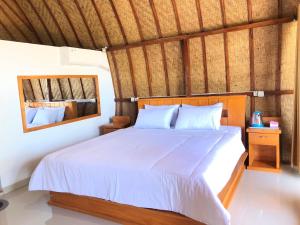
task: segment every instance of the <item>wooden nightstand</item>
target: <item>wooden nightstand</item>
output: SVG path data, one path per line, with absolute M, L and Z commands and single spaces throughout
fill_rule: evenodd
M 103 125 L 100 128 L 100 135 L 104 135 L 112 132 L 117 131 L 117 130 L 126 128 L 130 126 L 130 117 L 128 116 L 114 116 L 112 119 L 112 123 Z
M 280 172 L 280 137 L 281 131 L 280 129 L 256 128 L 248 128 L 247 131 L 248 135 L 249 153 L 249 165 L 247 168 L 251 170 L 255 170 L 275 172 Z

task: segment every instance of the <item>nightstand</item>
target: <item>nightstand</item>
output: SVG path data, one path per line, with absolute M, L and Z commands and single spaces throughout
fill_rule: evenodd
M 274 172 L 280 172 L 280 137 L 281 131 L 280 129 L 260 128 L 248 128 L 247 131 L 248 135 L 249 155 L 249 164 L 247 169 Z
M 113 117 L 112 118 L 112 123 L 106 124 L 101 126 L 100 129 L 100 135 L 104 135 L 118 130 L 126 128 L 130 126 L 130 117 L 128 116 L 115 116 Z

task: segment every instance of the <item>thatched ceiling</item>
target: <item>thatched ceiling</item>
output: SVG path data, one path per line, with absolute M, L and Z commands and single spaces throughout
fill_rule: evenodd
M 224 14 L 226 18 L 226 25 L 238 24 L 248 22 L 247 12 L 245 5 L 251 3 L 254 14 L 253 16 L 254 20 L 260 20 L 271 18 L 278 17 L 278 2 L 274 0 L 158 0 L 0 0 L 0 39 L 57 46 L 65 46 L 80 47 L 90 49 L 97 49 L 107 46 L 112 46 L 142 41 L 155 38 L 171 36 L 181 33 L 189 33 L 203 30 L 207 30 L 224 26 Z M 282 16 L 291 16 L 296 14 L 296 7 L 299 0 L 282 0 Z M 199 23 L 198 18 L 202 11 L 203 24 Z M 221 7 L 223 1 L 225 10 Z

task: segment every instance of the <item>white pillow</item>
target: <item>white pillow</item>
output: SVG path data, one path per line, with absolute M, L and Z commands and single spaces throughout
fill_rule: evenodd
M 55 123 L 57 118 L 58 112 L 57 110 L 53 110 L 45 108 L 39 108 L 32 122 L 32 124 L 37 125 L 45 125 L 53 123 Z
M 32 123 L 33 120 L 38 110 L 38 108 L 36 108 L 26 107 L 25 110 L 26 120 L 26 124 L 28 124 Z
M 187 104 L 182 104 L 182 107 L 186 108 L 191 107 L 223 107 L 223 103 L 217 103 L 213 105 L 198 106 L 191 105 Z
M 145 105 L 145 109 L 171 109 L 175 110 L 173 112 L 171 123 L 171 126 L 175 126 L 178 115 L 178 110 L 180 105 L 178 104 L 176 105 L 160 105 L 156 106 L 152 105 Z
M 169 129 L 170 127 L 174 109 L 172 108 L 168 108 L 170 109 L 140 109 L 138 115 L 137 120 L 134 126 L 136 128 L 148 128 Z
M 218 130 L 220 126 L 220 122 L 222 114 L 222 107 L 184 107 L 179 109 L 179 114 L 176 123 L 175 129 L 209 129 Z
M 65 107 L 44 107 L 44 109 L 53 110 L 57 112 L 57 117 L 55 121 L 55 122 L 59 122 L 63 121 L 64 117 L 65 109 Z

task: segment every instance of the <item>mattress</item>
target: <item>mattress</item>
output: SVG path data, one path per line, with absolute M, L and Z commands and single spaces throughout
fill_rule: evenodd
M 179 213 L 209 225 L 230 225 L 230 215 L 219 200 L 218 195 L 228 182 L 239 159 L 245 150 L 241 140 L 241 129 L 237 127 L 222 126 L 219 130 L 186 130 L 164 129 L 145 129 L 127 128 L 74 145 L 48 155 L 39 163 L 31 178 L 29 187 L 29 191 L 41 190 L 70 193 L 78 195 L 89 196 L 140 207 L 171 211 Z

